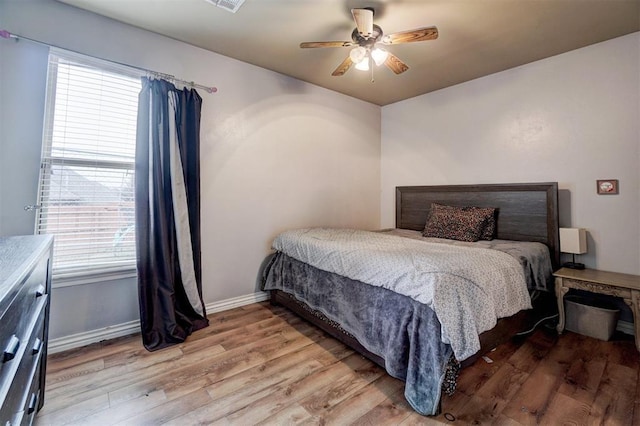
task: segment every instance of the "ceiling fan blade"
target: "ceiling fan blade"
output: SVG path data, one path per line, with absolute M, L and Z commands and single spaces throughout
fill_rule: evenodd
M 409 68 L 408 66 L 394 55 L 389 52 L 387 58 L 384 63 L 392 71 L 396 74 L 400 74 L 408 70 Z
M 438 39 L 438 31 L 437 27 L 433 26 L 413 30 L 395 33 L 389 35 L 385 35 L 382 39 L 382 43 L 386 45 L 405 43 L 429 40 Z
M 332 76 L 341 76 L 345 74 L 349 69 L 353 63 L 349 55 L 347 58 L 332 72 Z
M 367 9 L 351 9 L 352 14 L 358 31 L 362 37 L 366 38 L 370 37 L 373 33 L 373 10 Z
M 300 48 L 314 48 L 335 47 L 348 47 L 353 45 L 353 42 L 345 41 L 327 41 L 323 42 L 304 42 L 300 43 Z

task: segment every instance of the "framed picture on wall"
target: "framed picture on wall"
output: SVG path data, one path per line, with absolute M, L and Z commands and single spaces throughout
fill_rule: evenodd
M 619 193 L 619 184 L 617 179 L 606 179 L 602 180 L 597 180 L 597 193 L 601 195 L 610 195 Z

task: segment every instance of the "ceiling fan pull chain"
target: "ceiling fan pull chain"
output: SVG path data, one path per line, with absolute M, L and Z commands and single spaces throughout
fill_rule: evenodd
M 371 75 L 371 83 L 373 83 L 375 82 L 374 77 L 374 69 L 373 64 L 371 58 L 369 58 L 370 63 Z

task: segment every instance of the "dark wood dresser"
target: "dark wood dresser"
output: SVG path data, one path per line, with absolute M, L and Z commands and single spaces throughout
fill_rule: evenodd
M 37 236 L 0 237 L 0 348 L 3 352 L 0 367 L 0 426 L 32 424 L 37 412 L 43 405 L 44 399 L 51 277 L 52 236 L 38 235 Z

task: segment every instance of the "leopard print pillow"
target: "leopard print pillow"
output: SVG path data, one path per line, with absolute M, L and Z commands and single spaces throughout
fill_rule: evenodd
M 458 208 L 439 208 L 440 205 L 432 204 L 431 212 L 424 229 L 423 236 L 449 239 L 473 242 L 478 241 L 482 233 L 486 219 L 480 215 L 476 214 L 472 211 L 468 212 Z
M 485 223 L 480 239 L 485 240 L 491 240 L 494 238 L 496 231 L 496 208 L 468 207 L 464 208 L 467 209 L 472 209 L 476 211 L 485 217 Z
M 496 209 L 492 208 L 470 207 L 459 207 L 443 205 L 432 203 L 431 210 L 422 235 L 426 237 L 433 237 L 475 242 L 480 239 L 487 240 L 492 240 L 495 233 L 495 215 Z

